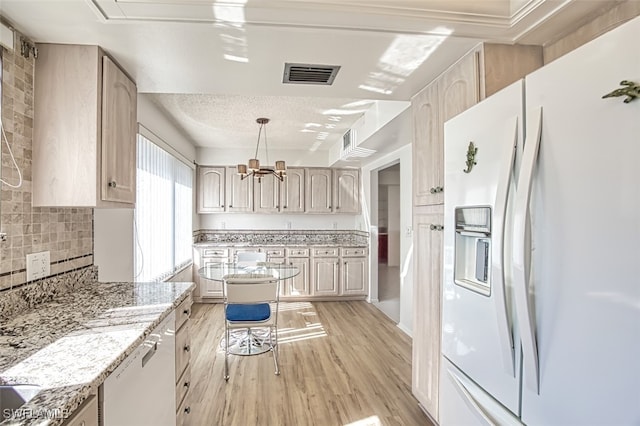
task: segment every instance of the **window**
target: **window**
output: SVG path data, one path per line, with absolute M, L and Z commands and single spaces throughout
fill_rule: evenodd
M 193 169 L 144 136 L 138 133 L 137 146 L 137 189 L 135 215 L 136 239 L 135 261 L 136 281 L 160 281 L 169 277 L 191 262 L 192 230 L 192 205 Z

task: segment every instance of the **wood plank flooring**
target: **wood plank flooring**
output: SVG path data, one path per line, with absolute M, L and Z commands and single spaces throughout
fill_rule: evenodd
M 219 304 L 197 304 L 193 307 L 191 323 L 192 343 L 191 373 L 192 379 L 190 425 L 221 425 L 243 426 L 258 425 L 298 426 L 313 425 L 323 426 L 344 425 L 372 426 L 385 425 L 432 425 L 411 393 L 411 339 L 399 330 L 391 320 L 373 306 L 363 301 L 349 302 L 310 302 L 281 303 L 279 320 L 280 340 L 280 376 L 275 376 L 272 353 L 253 356 L 230 356 L 230 378 L 227 383 L 223 378 L 224 354 L 219 345 L 223 332 L 223 306 Z

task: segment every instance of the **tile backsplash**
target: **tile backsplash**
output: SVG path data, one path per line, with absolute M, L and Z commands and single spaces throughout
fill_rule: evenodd
M 26 284 L 26 254 L 49 250 L 52 276 L 90 266 L 93 262 L 93 211 L 89 208 L 39 208 L 31 206 L 32 186 L 32 153 L 34 89 L 34 57 L 24 58 L 20 53 L 21 36 L 16 32 L 14 51 L 2 48 L 2 124 L 4 131 L 1 153 L 2 168 L 1 172 L 2 180 L 15 185 L 20 179 L 8 149 L 4 137 L 10 146 L 23 178 L 22 186 L 14 189 L 2 182 L 0 190 L 0 230 L 7 235 L 6 241 L 0 242 L 0 291 Z

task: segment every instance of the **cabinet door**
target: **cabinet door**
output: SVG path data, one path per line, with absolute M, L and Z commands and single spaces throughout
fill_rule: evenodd
M 236 172 L 236 166 L 231 166 L 226 168 L 226 192 L 225 196 L 226 204 L 226 208 L 228 212 L 253 212 L 253 182 L 254 178 L 250 177 L 243 180 Z
M 309 266 L 310 262 L 309 258 L 289 258 L 287 261 L 288 264 L 296 267 L 300 270 L 299 274 L 292 278 L 285 280 L 282 294 L 285 296 L 294 297 L 310 296 L 309 275 Z
M 197 191 L 197 213 L 212 213 L 225 211 L 225 167 L 198 167 Z
M 121 202 L 135 204 L 136 164 L 137 100 L 137 90 L 135 84 L 105 55 L 103 61 L 102 116 L 101 173 L 101 200 L 106 201 Z
M 446 71 L 438 81 L 438 89 L 442 115 L 441 126 L 443 126 L 445 122 L 474 105 L 479 101 L 479 50 L 474 50 L 460 59 L 459 61 Z
M 274 175 L 268 175 L 258 179 L 253 179 L 254 206 L 254 212 L 267 213 L 278 212 L 280 209 L 280 187 L 282 184 Z M 252 179 L 253 178 L 247 178 L 246 180 Z
M 442 204 L 431 208 L 425 212 L 414 215 L 414 259 L 418 259 L 414 263 L 414 304 L 413 309 L 414 321 L 412 367 L 412 390 L 415 397 L 434 420 L 438 421 L 438 396 L 440 360 L 441 270 L 443 243 L 442 231 L 437 228 L 443 224 L 444 218 Z
M 306 213 L 332 213 L 332 169 L 307 169 L 306 174 Z
M 337 257 L 330 257 L 326 258 L 314 258 L 312 261 L 312 278 L 311 280 L 313 288 L 312 293 L 313 296 L 335 296 L 339 294 L 339 261 Z
M 355 169 L 335 169 L 333 172 L 334 179 L 333 180 L 334 185 L 333 198 L 333 202 L 334 212 L 339 213 L 360 213 L 360 187 L 359 170 Z
M 287 174 L 280 186 L 280 211 L 285 212 L 296 213 L 305 211 L 305 169 L 301 168 L 287 168 Z
M 438 83 L 433 83 L 417 94 L 412 100 L 413 123 L 414 127 L 413 158 L 413 172 L 414 176 L 413 183 L 414 205 L 418 206 L 443 203 L 443 196 L 442 192 L 443 182 L 443 125 L 440 120 L 438 90 Z
M 200 297 L 209 298 L 223 298 L 223 293 L 222 282 L 208 279 L 204 278 L 200 278 Z M 202 258 L 201 260 L 202 268 L 214 263 L 228 262 L 228 258 Z
M 343 258 L 341 287 L 340 292 L 341 295 L 363 295 L 367 294 L 367 267 L 368 265 L 367 258 L 363 257 L 355 257 L 353 258 Z

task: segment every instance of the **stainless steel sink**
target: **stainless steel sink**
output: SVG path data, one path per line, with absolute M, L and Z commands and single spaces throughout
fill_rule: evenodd
M 15 411 L 19 409 L 23 405 L 30 400 L 40 391 L 40 386 L 34 385 L 20 384 L 22 385 L 0 385 L 0 422 L 11 417 Z

